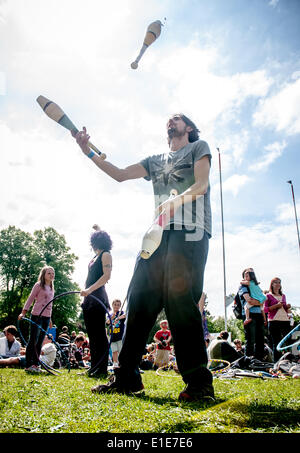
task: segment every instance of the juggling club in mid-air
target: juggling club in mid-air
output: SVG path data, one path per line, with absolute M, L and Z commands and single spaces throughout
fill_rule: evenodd
M 36 99 L 36 100 L 47 116 L 73 133 L 75 134 L 79 131 L 69 118 L 64 112 L 57 104 L 52 101 L 41 95 Z M 90 148 L 98 154 L 100 158 L 105 159 L 106 155 L 100 151 L 97 147 L 90 142 L 87 143 L 89 149 Z
M 135 61 L 131 64 L 131 68 L 133 69 L 137 69 L 138 65 L 138 63 L 146 50 L 160 35 L 161 33 L 161 29 L 162 25 L 161 21 L 157 20 L 150 24 L 147 29 L 143 43 L 143 45 L 138 56 Z

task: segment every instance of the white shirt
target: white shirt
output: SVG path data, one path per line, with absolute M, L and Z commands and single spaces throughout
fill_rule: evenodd
M 53 343 L 48 343 L 43 346 L 41 351 L 44 353 L 40 355 L 40 360 L 49 366 L 53 366 L 56 356 L 56 348 Z
M 21 346 L 20 342 L 15 339 L 9 350 L 7 338 L 6 337 L 2 337 L 1 339 L 0 337 L 0 356 L 4 357 L 2 358 L 15 357 L 20 355 L 20 350 Z

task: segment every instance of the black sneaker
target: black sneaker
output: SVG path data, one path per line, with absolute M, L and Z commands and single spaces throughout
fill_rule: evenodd
M 107 379 L 108 375 L 108 373 L 87 373 L 88 377 L 98 379 Z
M 101 393 L 99 394 L 108 393 L 114 393 L 129 394 L 138 392 L 144 389 L 144 386 L 141 379 L 139 375 L 136 375 L 135 379 L 130 380 L 121 379 L 120 374 L 120 370 L 115 368 L 114 374 L 110 376 L 108 383 L 103 385 L 99 385 L 90 389 L 94 393 Z
M 180 393 L 179 397 L 179 401 L 187 402 L 200 401 L 214 401 L 214 389 L 212 385 L 211 384 L 207 384 L 204 386 L 199 388 L 199 387 L 196 388 L 191 386 L 188 384 L 184 390 Z
M 92 372 L 92 368 L 90 368 L 87 373 L 88 376 L 93 378 L 106 379 L 108 376 L 108 372 L 103 370 L 99 370 L 97 369 L 93 371 Z

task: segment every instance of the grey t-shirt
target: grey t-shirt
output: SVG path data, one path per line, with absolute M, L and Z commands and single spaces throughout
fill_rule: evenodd
M 190 143 L 176 151 L 158 155 L 154 155 L 142 160 L 140 163 L 146 170 L 148 174 L 146 180 L 152 180 L 155 199 L 155 208 L 170 197 L 170 191 L 175 188 L 178 194 L 182 193 L 195 183 L 194 172 L 194 163 L 199 160 L 204 156 L 208 156 L 211 161 L 211 153 L 208 145 L 204 140 L 200 140 Z M 204 229 L 211 237 L 211 217 L 210 194 L 210 186 L 209 184 L 206 194 L 200 196 L 195 200 L 184 203 L 182 210 L 178 209 L 175 214 L 174 219 L 170 222 L 181 227 L 184 225 L 187 229 L 191 230 L 195 228 L 200 229 Z

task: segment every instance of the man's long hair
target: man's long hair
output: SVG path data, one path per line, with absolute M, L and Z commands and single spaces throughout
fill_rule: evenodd
M 186 125 L 192 127 L 193 130 L 189 132 L 188 138 L 191 143 L 196 141 L 199 140 L 199 135 L 200 131 L 197 127 L 194 122 L 191 121 L 188 117 L 181 113 L 180 115 L 182 119 Z
M 192 129 L 193 130 L 188 133 L 188 139 L 190 143 L 194 142 L 198 140 L 199 140 L 199 135 L 200 131 L 194 123 L 185 115 L 181 113 L 177 114 L 179 115 L 186 125 L 191 127 Z M 171 139 L 168 135 L 168 144 L 170 147 Z

